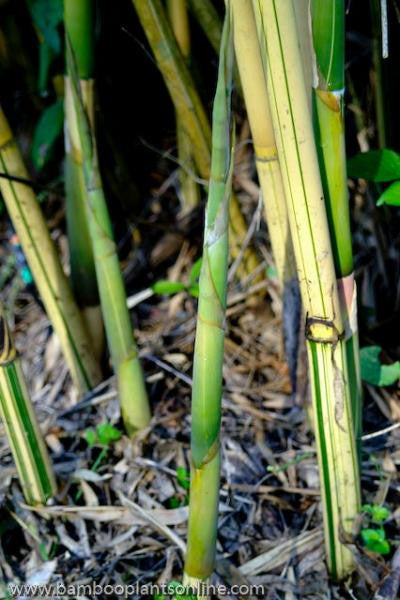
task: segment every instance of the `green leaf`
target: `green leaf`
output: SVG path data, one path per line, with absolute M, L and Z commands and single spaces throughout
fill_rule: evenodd
M 113 442 L 118 440 L 121 438 L 122 434 L 120 430 L 108 423 L 104 423 L 97 426 L 96 429 L 99 443 L 103 445 L 108 446 Z
M 190 475 L 186 469 L 182 467 L 178 467 L 176 472 L 177 476 L 177 480 L 179 484 L 183 489 L 188 490 L 189 490 L 190 486 Z
M 183 291 L 187 288 L 183 283 L 179 282 L 173 282 L 166 280 L 160 280 L 152 285 L 152 289 L 154 293 L 161 295 L 172 295 L 179 292 Z
M 383 182 L 395 180 L 400 178 L 400 155 L 392 150 L 386 149 L 374 150 L 358 154 L 348 160 L 347 167 L 349 177 L 358 178 L 362 178 L 377 182 Z
M 39 51 L 39 58 L 38 81 L 38 90 L 40 94 L 45 95 L 47 90 L 48 81 L 49 77 L 49 73 L 52 62 L 55 58 L 56 54 L 46 41 L 44 41 L 40 44 Z
M 199 296 L 199 285 L 200 284 L 196 283 L 192 285 L 187 289 L 187 290 L 189 294 L 195 298 L 198 298 Z
M 95 430 L 90 428 L 85 431 L 84 436 L 90 448 L 91 447 L 92 447 L 97 443 L 98 439 L 97 435 L 95 431 Z
M 42 114 L 37 124 L 34 132 L 31 153 L 34 166 L 37 171 L 41 170 L 51 156 L 52 151 L 55 143 L 62 132 L 63 128 L 64 117 L 63 100 L 59 98 L 55 103 L 45 109 Z
M 386 538 L 386 534 L 384 528 L 374 529 L 370 528 L 366 528 L 361 531 L 361 536 L 364 544 L 367 549 L 373 552 L 384 555 L 388 554 L 390 551 L 390 545 Z
M 378 346 L 370 346 L 361 349 L 360 353 L 361 369 L 361 376 L 364 382 L 383 387 L 391 385 L 397 382 L 400 378 L 400 362 L 398 361 L 390 365 L 385 365 L 381 364 L 380 359 L 381 348 Z
M 42 35 L 49 46 L 58 54 L 61 50 L 61 37 L 58 28 L 63 19 L 63 0 L 26 0 L 33 22 Z
M 197 600 L 195 595 L 182 593 L 184 586 L 181 582 L 172 580 L 174 581 L 169 582 L 167 587 L 168 595 L 175 600 Z
M 394 206 L 400 206 L 400 181 L 396 181 L 388 187 L 386 189 L 383 193 L 378 199 L 377 204 L 379 206 L 384 204 Z
M 362 506 L 362 511 L 371 515 L 372 519 L 375 523 L 381 523 L 385 521 L 390 515 L 390 510 L 385 507 L 381 505 L 367 505 Z
M 202 264 L 202 257 L 200 257 L 193 265 L 189 274 L 189 287 L 197 282 L 199 278 Z
M 171 509 L 175 509 L 180 507 L 181 506 L 181 502 L 179 498 L 176 496 L 172 496 L 174 497 L 169 498 L 168 502 L 170 510 Z

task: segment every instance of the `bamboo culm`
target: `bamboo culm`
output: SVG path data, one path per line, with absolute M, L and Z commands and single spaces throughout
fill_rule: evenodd
M 52 467 L 42 435 L 40 431 L 19 358 L 14 345 L 5 315 L 4 307 L 0 303 L 0 412 L 17 470 L 26 503 L 32 505 L 44 505 L 54 494 L 56 490 L 56 485 Z
M 323 504 L 325 543 L 328 566 L 332 576 L 339 579 L 347 575 L 355 565 L 350 551 L 343 543 L 343 534 L 351 534 L 353 521 L 360 507 L 360 481 L 354 431 L 354 423 L 346 353 L 345 328 L 341 307 L 313 128 L 308 89 L 305 83 L 301 56 L 299 54 L 295 15 L 292 0 L 253 0 L 258 32 L 268 76 L 268 91 L 285 191 L 289 220 L 304 308 L 306 340 L 309 362 L 317 447 Z
M 100 359 L 104 349 L 104 332 L 93 253 L 85 209 L 86 193 L 83 169 L 83 161 L 72 96 L 70 76 L 68 69 L 65 78 L 65 151 L 66 157 L 65 168 L 66 206 L 67 232 L 70 254 L 71 281 L 75 297 L 82 311 L 96 356 Z M 94 0 L 64 0 L 64 23 L 76 58 L 82 96 L 86 111 L 94 128 L 94 82 L 93 78 L 94 60 Z
M 133 330 L 127 305 L 126 294 L 110 220 L 98 165 L 96 148 L 90 121 L 86 112 L 81 93 L 80 83 L 72 48 L 67 36 L 67 59 L 71 80 L 73 102 L 82 153 L 86 192 L 86 211 L 95 262 L 96 272 L 107 337 L 111 358 L 117 379 L 122 415 L 128 435 L 134 435 L 137 430 L 147 426 L 150 420 L 150 409 L 143 375 L 133 334 Z
M 0 189 L 9 214 L 19 238 L 44 306 L 58 338 L 72 377 L 79 391 L 83 393 L 93 388 L 101 379 L 101 373 L 97 362 L 92 352 L 92 345 L 84 323 L 63 270 L 53 241 L 51 237 L 33 189 L 29 185 L 1 177 L 0 182 Z M 29 176 L 22 159 L 20 152 L 4 114 L 0 108 L 0 166 L 3 173 L 29 180 Z
M 231 182 L 233 165 L 230 106 L 233 60 L 233 44 L 231 30 L 231 13 L 228 1 L 221 46 L 218 79 L 213 110 L 212 145 L 212 158 L 204 237 L 202 268 L 199 283 L 199 298 L 193 370 L 191 450 L 192 464 L 187 554 L 185 561 L 185 582 L 195 587 L 203 598 L 200 585 L 209 579 L 214 567 L 217 527 L 220 460 L 220 444 L 219 439 L 221 415 L 222 373 L 224 350 L 224 328 L 227 286 L 229 201 L 231 194 Z

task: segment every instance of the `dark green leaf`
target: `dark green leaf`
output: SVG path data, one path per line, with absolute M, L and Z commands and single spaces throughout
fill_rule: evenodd
M 387 188 L 379 198 L 377 202 L 378 206 L 385 204 L 393 206 L 400 206 L 400 181 L 396 181 Z
M 361 178 L 377 182 L 383 182 L 395 180 L 400 178 L 400 155 L 393 151 L 388 149 L 372 150 L 364 153 L 360 153 L 349 159 L 348 164 L 348 173 L 349 177 L 357 178 Z
M 37 28 L 42 35 L 49 46 L 58 54 L 61 50 L 61 37 L 57 28 L 63 19 L 63 0 L 26 0 L 34 23 Z
M 378 346 L 370 346 L 361 349 L 360 353 L 361 369 L 361 376 L 364 381 L 373 385 L 382 386 L 387 386 L 393 384 L 400 379 L 400 362 L 396 362 L 390 365 L 385 365 L 381 364 L 380 359 L 381 348 Z
M 33 162 L 35 169 L 40 171 L 49 159 L 55 143 L 62 132 L 64 119 L 63 100 L 59 98 L 56 102 L 44 110 L 36 126 L 34 133 L 31 153 Z
M 195 262 L 192 267 L 189 276 L 189 287 L 197 282 L 200 275 L 201 268 L 202 264 L 202 257 L 195 261 Z
M 181 506 L 181 502 L 179 498 L 176 496 L 172 496 L 174 497 L 169 498 L 168 502 L 170 510 L 171 509 L 175 509 L 180 507 Z
M 152 285 L 152 289 L 154 293 L 161 295 L 172 295 L 176 293 L 180 292 L 186 289 L 184 284 L 180 282 L 173 282 L 166 280 L 160 280 Z

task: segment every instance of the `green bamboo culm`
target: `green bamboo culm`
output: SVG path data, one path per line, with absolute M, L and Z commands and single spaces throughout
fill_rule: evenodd
M 86 192 L 86 212 L 95 263 L 96 273 L 108 344 L 113 365 L 117 379 L 122 415 L 128 435 L 134 435 L 136 431 L 148 425 L 151 417 L 148 399 L 128 309 L 125 289 L 106 201 L 99 171 L 95 141 L 90 121 L 86 111 L 81 91 L 79 76 L 72 47 L 67 35 L 66 40 L 68 73 L 70 73 L 72 100 L 76 116 L 77 129 L 81 148 Z
M 204 597 L 199 586 L 209 578 L 214 568 L 217 530 L 220 462 L 220 444 L 219 440 L 221 416 L 222 374 L 224 351 L 224 328 L 227 286 L 229 201 L 231 194 L 231 183 L 233 164 L 233 143 L 231 133 L 231 92 L 233 61 L 233 43 L 231 31 L 231 13 L 230 4 L 228 1 L 221 44 L 218 78 L 213 110 L 212 129 L 212 157 L 205 225 L 202 267 L 199 282 L 199 297 L 193 371 L 191 448 L 192 464 L 187 552 L 185 563 L 185 583 L 198 589 L 200 597 Z
M 70 75 L 67 70 L 65 81 L 65 139 L 66 161 L 65 173 L 67 230 L 70 254 L 71 281 L 75 297 L 80 307 L 93 343 L 92 347 L 97 357 L 101 358 L 104 342 L 103 326 L 92 246 L 87 222 L 85 205 L 86 193 L 83 169 L 83 160 L 72 97 Z M 94 57 L 94 0 L 64 0 L 64 22 L 76 59 L 83 101 L 93 126 L 93 97 L 94 83 L 93 79 Z
M 179 118 L 191 143 L 193 156 L 197 170 L 201 178 L 208 181 L 210 176 L 211 158 L 211 128 L 205 111 L 193 80 L 179 49 L 170 26 L 162 4 L 160 0 L 132 0 L 134 6 L 169 92 Z M 237 198 L 233 193 L 230 204 L 230 252 L 235 259 L 241 252 L 242 242 L 245 238 L 248 228 L 241 212 Z M 242 265 L 238 271 L 239 276 L 243 275 L 247 276 L 257 269 L 259 261 L 253 247 L 247 247 L 244 253 Z M 260 281 L 260 276 L 252 281 Z
M 218 55 L 221 41 L 222 22 L 216 9 L 211 0 L 188 0 L 190 9 L 203 30 L 210 44 Z
M 188 213 L 199 204 L 200 198 L 200 192 L 198 184 L 193 176 L 196 172 L 195 165 L 192 154 L 192 145 L 177 112 L 176 120 L 178 158 L 179 162 L 184 168 L 179 168 L 179 175 L 181 199 L 182 203 L 182 214 Z M 187 7 L 187 0 L 168 0 L 167 5 L 169 19 L 178 45 L 183 57 L 189 66 L 190 58 L 191 43 L 189 21 Z
M 344 60 L 345 0 L 312 0 L 312 33 L 316 64 L 316 84 L 314 88 L 314 123 L 321 174 L 337 278 L 343 318 L 346 330 L 346 349 L 348 361 L 349 384 L 351 391 L 354 423 L 358 446 L 361 439 L 362 387 L 360 375 L 356 288 L 354 274 L 347 179 L 343 108 L 345 91 Z
M 0 412 L 17 470 L 19 479 L 26 502 L 30 505 L 43 505 L 56 493 L 56 485 L 52 467 L 44 441 L 38 425 L 19 358 L 16 351 L 7 322 L 3 305 L 0 302 Z
M 293 242 L 304 310 L 306 341 L 309 363 L 318 459 L 321 485 L 326 555 L 330 574 L 335 579 L 341 579 L 350 573 L 354 566 L 353 554 L 343 542 L 344 535 L 351 536 L 353 523 L 360 508 L 360 481 L 354 429 L 354 420 L 346 343 L 346 323 L 343 314 L 335 269 L 334 254 L 332 247 L 310 108 L 310 91 L 305 81 L 292 0 L 253 0 L 254 9 L 263 58 L 266 64 L 267 84 L 288 212 L 289 224 Z
M 67 279 L 65 275 L 35 194 L 29 184 L 14 180 L 13 176 L 29 182 L 29 176 L 20 152 L 4 114 L 0 108 L 0 171 L 11 179 L 0 177 L 0 189 L 9 214 L 19 238 L 47 313 L 58 338 L 72 377 L 80 393 L 86 393 L 101 381 L 101 373 L 97 362 L 92 352 L 92 345 L 83 320 L 75 301 Z

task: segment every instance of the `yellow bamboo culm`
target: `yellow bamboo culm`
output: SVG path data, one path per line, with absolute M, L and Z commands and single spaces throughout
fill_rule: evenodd
M 182 214 L 188 213 L 199 204 L 200 198 L 200 192 L 198 184 L 195 180 L 194 176 L 196 170 L 193 158 L 192 144 L 176 111 L 176 125 L 178 157 L 181 167 L 179 172 L 180 188 L 182 203 Z M 178 45 L 185 61 L 189 63 L 190 57 L 191 45 L 189 23 L 187 7 L 187 0 L 168 0 L 167 6 L 170 23 Z
M 295 277 L 296 273 L 293 248 L 290 236 L 285 198 L 280 168 L 277 153 L 268 97 L 263 65 L 261 57 L 254 14 L 251 0 L 242 0 L 232 3 L 234 26 L 234 40 L 236 57 L 249 121 L 253 139 L 258 177 L 263 196 L 265 215 L 277 270 L 280 281 L 283 284 Z
M 79 310 L 74 299 L 67 279 L 62 269 L 61 264 L 34 192 L 29 185 L 11 179 L 14 177 L 30 180 L 14 137 L 3 112 L 0 108 L 0 170 L 11 178 L 0 177 L 0 189 L 9 214 L 18 235 L 39 292 L 58 338 L 73 379 L 81 393 L 88 391 L 100 381 L 101 377 L 100 369 L 92 353 L 91 342 Z
M 351 535 L 353 522 L 360 508 L 360 486 L 346 349 L 346 332 L 340 304 L 334 262 L 312 121 L 308 85 L 305 81 L 298 41 L 295 14 L 292 0 L 252 0 L 261 50 L 267 73 L 267 86 L 287 205 L 288 215 L 304 309 L 306 340 L 309 362 L 323 507 L 326 555 L 329 571 L 334 579 L 342 579 L 355 567 L 352 554 L 343 541 L 343 534 Z

